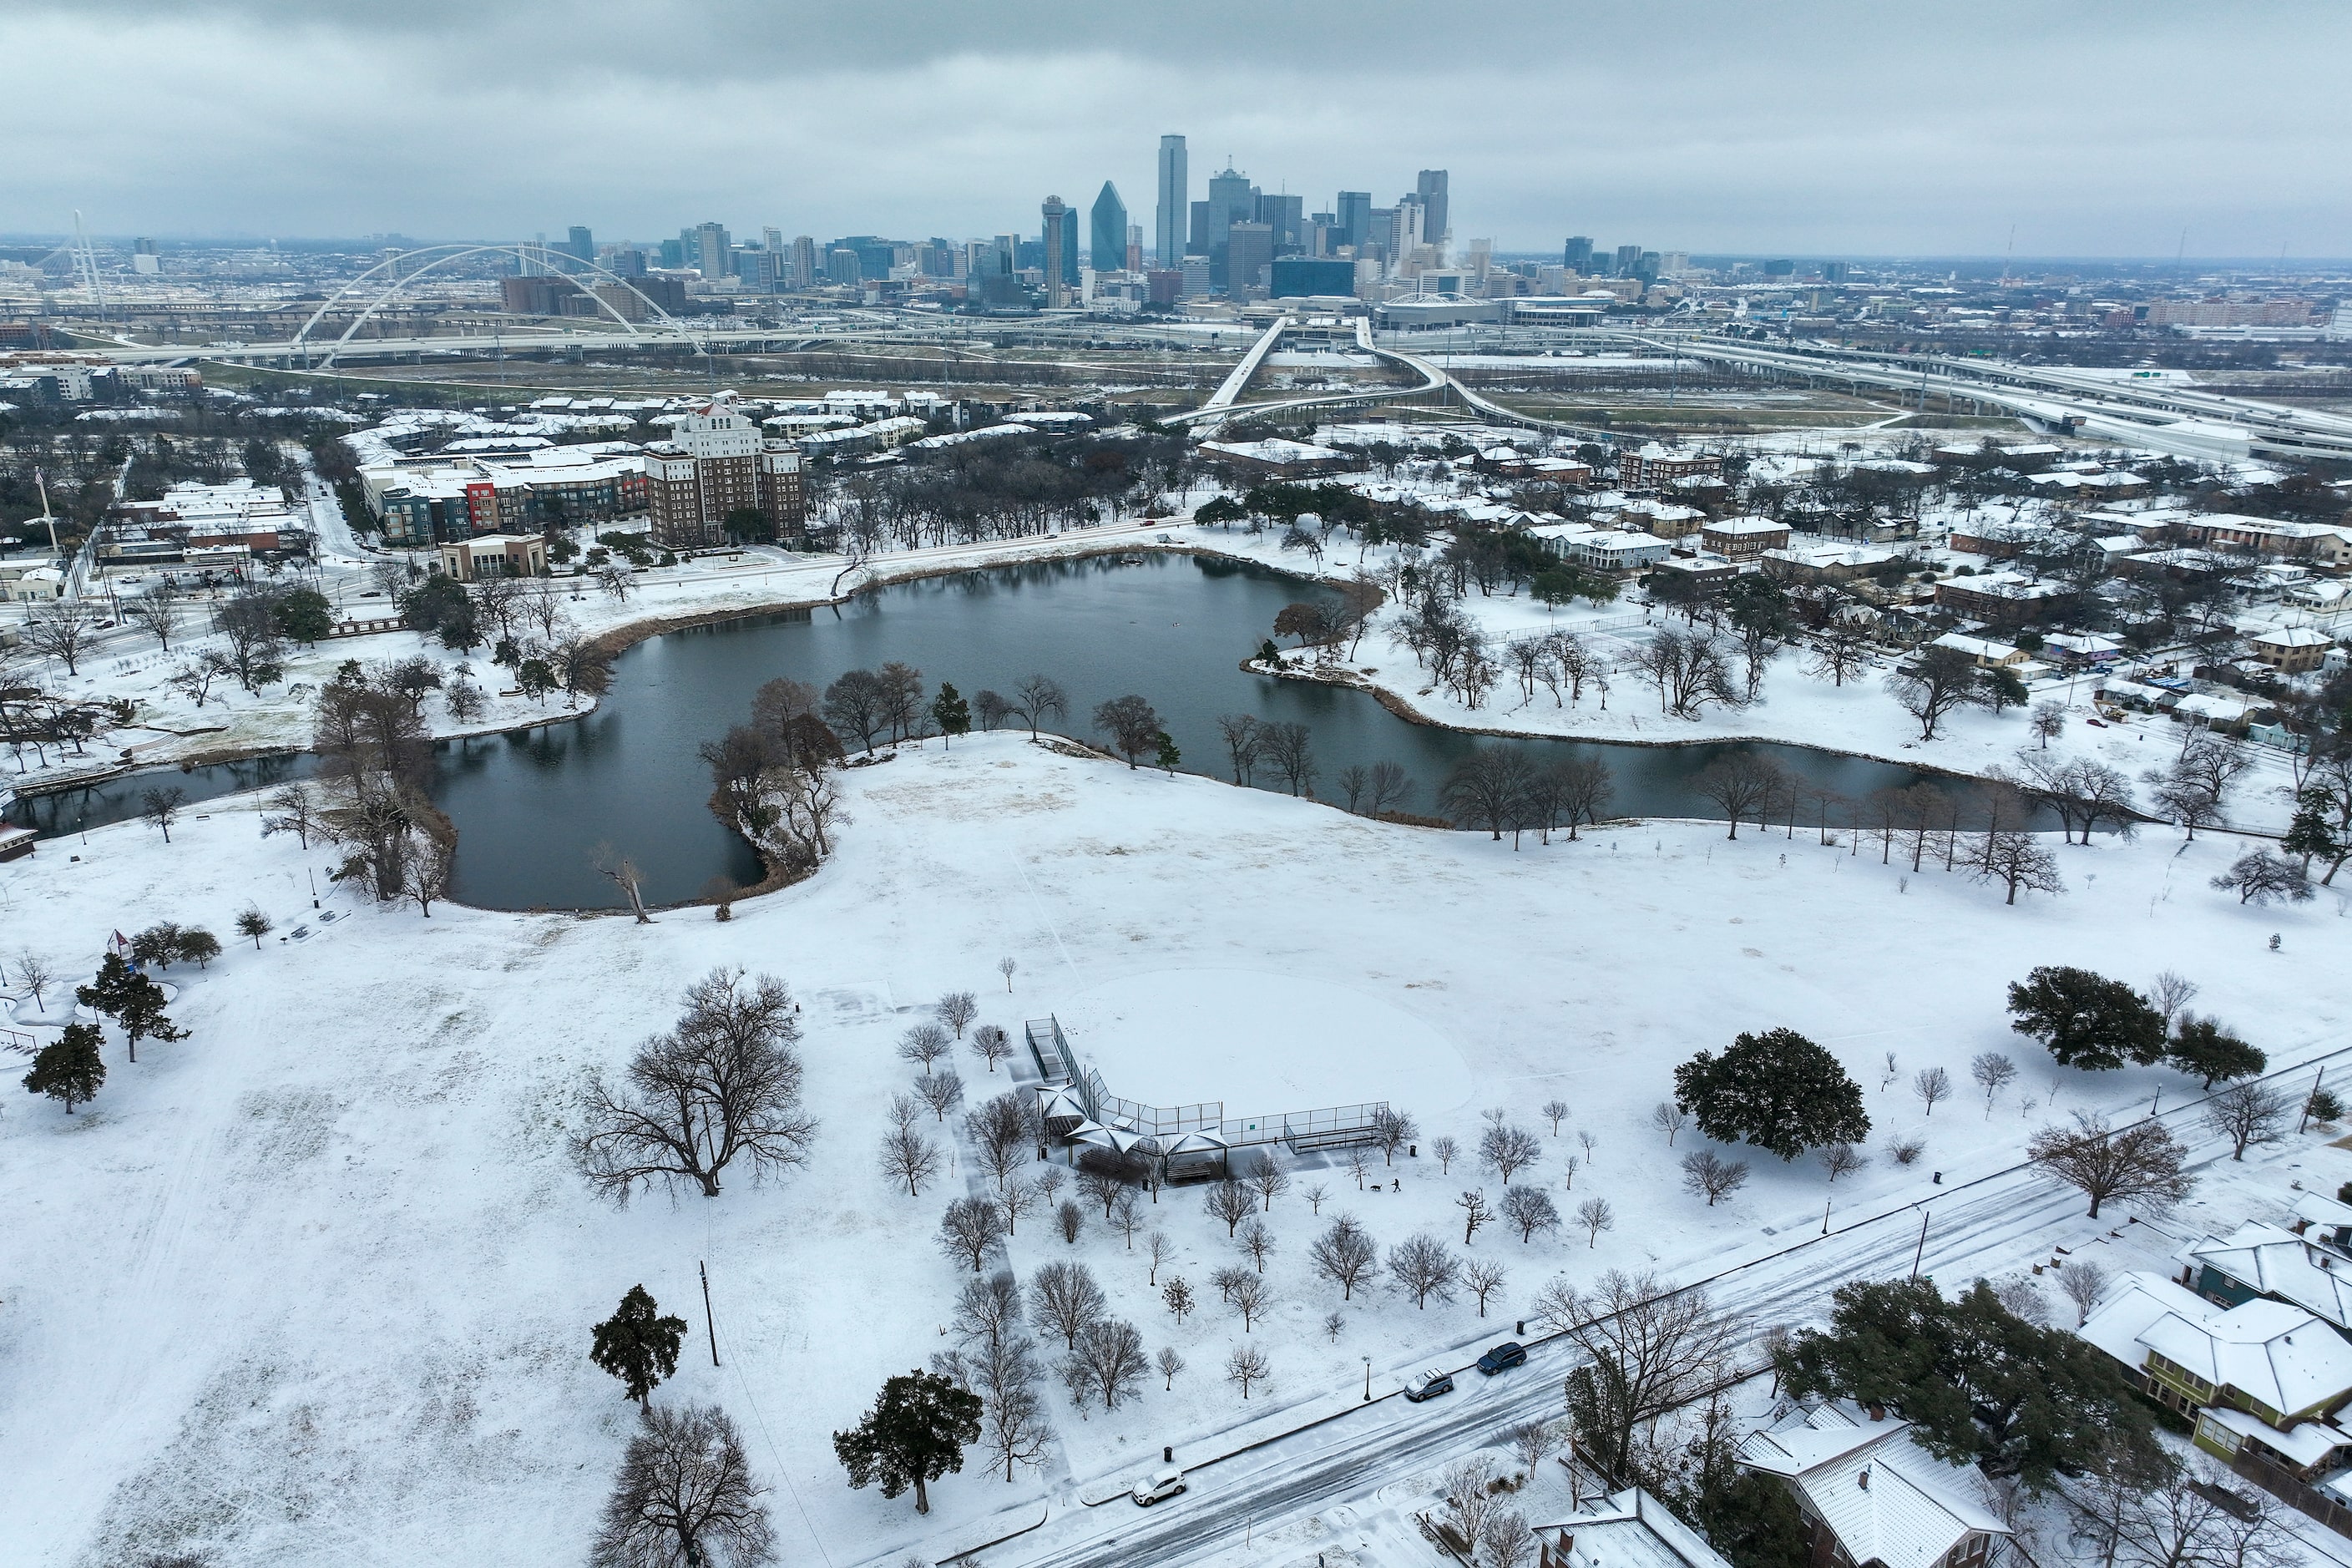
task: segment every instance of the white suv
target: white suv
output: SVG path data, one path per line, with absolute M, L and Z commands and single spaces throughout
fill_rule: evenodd
M 1148 1507 L 1189 1489 L 1184 1474 L 1181 1469 L 1171 1468 L 1160 1470 L 1136 1483 L 1130 1494 L 1138 1506 Z

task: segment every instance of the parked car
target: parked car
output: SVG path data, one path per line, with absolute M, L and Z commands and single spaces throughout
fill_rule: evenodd
M 1452 1373 L 1432 1368 L 1415 1373 L 1407 1379 L 1403 1390 L 1405 1397 L 1412 1402 L 1420 1402 L 1454 1391 Z
M 1484 1373 L 1491 1376 L 1504 1370 L 1523 1365 L 1527 1359 L 1527 1352 L 1524 1346 L 1516 1342 L 1504 1342 L 1491 1348 L 1477 1360 L 1476 1366 Z
M 1137 1482 L 1130 1494 L 1137 1506 L 1149 1507 L 1189 1489 L 1184 1474 L 1180 1468 L 1170 1468 L 1161 1469 Z

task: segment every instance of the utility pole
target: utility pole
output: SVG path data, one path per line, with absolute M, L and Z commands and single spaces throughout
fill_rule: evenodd
M 712 1316 L 708 1281 L 707 1266 L 698 1259 L 698 1267 L 706 1307 L 706 1325 L 709 1335 L 714 1368 L 720 1365 L 715 1340 L 715 1322 Z
M 1917 1245 L 1915 1250 L 1915 1260 L 1911 1277 L 1914 1281 L 1917 1280 L 1920 1265 L 1924 1256 L 1924 1246 L 1931 1212 L 1923 1210 L 1922 1225 Z
M 2298 1125 L 2298 1136 L 2302 1133 L 2308 1122 L 2311 1113 L 2311 1102 L 2318 1095 L 2325 1070 L 2324 1066 L 2315 1072 L 2314 1088 L 2305 1105 Z

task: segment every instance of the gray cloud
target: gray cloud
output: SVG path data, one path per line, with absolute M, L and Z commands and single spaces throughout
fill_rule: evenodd
M 1244 173 L 1322 204 L 1341 185 L 1391 198 L 1424 165 L 1452 170 L 1456 236 L 1491 235 L 1503 248 L 1549 248 L 1570 231 L 1672 248 L 1867 254 L 1997 253 L 2014 225 L 2021 255 L 2170 254 L 2185 226 L 2198 254 L 2352 255 L 2340 60 L 2352 57 L 2352 11 L 2336 5 L 1982 4 L 1962 8 L 1858 4 L 1563 5 L 1508 12 L 1370 0 L 1267 4 L 789 6 L 737 0 L 591 0 L 558 6 L 405 0 L 400 5 L 36 0 L 0 15 L 0 58 L 36 62 L 0 103 L 0 142 L 11 149 L 0 229 L 57 230 L 77 205 L 104 232 L 513 236 L 585 221 L 602 235 L 653 237 L 703 218 L 795 232 L 969 235 L 1033 227 L 1049 191 L 1083 205 L 1108 176 L 1147 225 L 1157 136 L 1188 134 L 1196 184 L 1230 152 Z

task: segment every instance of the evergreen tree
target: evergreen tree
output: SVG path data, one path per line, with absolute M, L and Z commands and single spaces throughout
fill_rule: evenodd
M 2008 996 L 2014 1031 L 2040 1040 L 2061 1065 L 2100 1070 L 2118 1068 L 2127 1062 L 2150 1066 L 2162 1058 L 2166 1045 L 2164 1016 L 2131 986 L 2076 967 L 2043 966 L 2033 969 L 2025 982 L 2011 984 Z
M 32 1069 L 22 1081 L 28 1092 L 47 1095 L 62 1103 L 70 1115 L 76 1103 L 91 1101 L 107 1073 L 100 1054 L 101 1032 L 96 1025 L 68 1025 L 59 1040 L 41 1049 L 36 1056 Z
M 640 1283 L 625 1295 L 612 1319 L 594 1327 L 590 1360 L 625 1384 L 627 1397 L 643 1405 L 655 1386 L 675 1373 L 687 1324 L 679 1316 L 661 1316 L 656 1301 Z
M 967 702 L 951 684 L 943 681 L 931 707 L 931 714 L 943 738 L 943 746 L 950 743 L 953 737 L 969 734 L 971 727 L 970 709 Z
M 2266 1054 L 2231 1034 L 2216 1021 L 2207 1018 L 2185 1018 L 2168 1048 L 2165 1060 L 2185 1073 L 2200 1079 L 2203 1089 L 2210 1090 L 2217 1080 L 2246 1079 L 2260 1075 L 2266 1067 Z
M 1990 1473 L 2015 1473 L 2036 1492 L 2111 1439 L 2142 1451 L 2151 1447 L 2150 1419 L 2112 1358 L 2070 1331 L 2035 1326 L 2008 1311 L 1986 1280 L 1948 1302 L 1929 1279 L 1852 1282 L 1836 1289 L 1831 1328 L 1802 1332 L 1776 1359 L 1786 1387 L 1795 1397 L 1831 1396 L 1896 1406 L 1927 1451 L 1955 1463 L 1981 1463 Z
M 115 1020 L 126 1035 L 131 1060 L 135 1064 L 137 1044 L 145 1037 L 170 1042 L 186 1037 L 185 1032 L 174 1026 L 164 1013 L 165 996 L 156 983 L 127 963 L 119 953 L 108 952 L 92 984 L 76 988 L 77 1002 Z
M 929 1512 L 927 1483 L 962 1468 L 964 1446 L 980 1436 L 982 1397 L 961 1389 L 943 1374 L 918 1371 L 887 1379 L 875 1405 L 852 1430 L 834 1433 L 834 1447 L 856 1489 L 879 1480 L 884 1498 L 895 1498 L 913 1486 L 919 1513 Z
M 1182 758 L 1181 752 L 1168 731 L 1160 731 L 1156 735 L 1157 750 L 1155 763 L 1171 775 Z
M 1704 1051 L 1675 1069 L 1675 1102 L 1693 1115 L 1702 1131 L 1720 1142 L 1747 1142 L 1790 1161 L 1811 1148 L 1835 1143 L 1861 1143 L 1867 1140 L 1871 1125 L 1859 1089 L 1832 1053 L 1793 1030 L 1778 1027 L 1761 1035 L 1740 1034 L 1721 1057 Z
M 2306 790 L 2299 798 L 2300 803 L 2281 845 L 2283 852 L 2301 858 L 2306 875 L 2314 858 L 2334 860 L 2343 851 L 2326 814 L 2332 798 L 2323 790 Z

